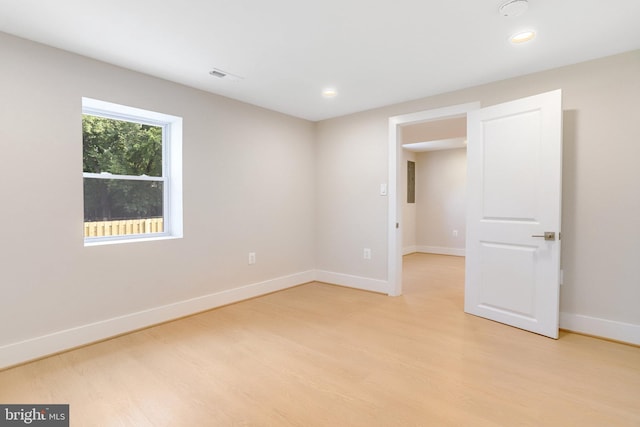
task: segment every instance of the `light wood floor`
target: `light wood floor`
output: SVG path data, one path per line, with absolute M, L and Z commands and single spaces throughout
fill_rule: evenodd
M 0 403 L 70 403 L 72 426 L 517 426 L 640 426 L 640 348 L 563 332 L 557 341 L 462 313 L 464 258 L 416 254 L 405 257 L 405 295 L 394 298 L 372 293 L 314 283 L 229 306 L 0 372 Z

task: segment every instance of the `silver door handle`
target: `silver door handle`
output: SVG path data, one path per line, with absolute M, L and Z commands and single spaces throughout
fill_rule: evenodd
M 547 241 L 555 241 L 555 232 L 544 232 L 544 234 L 542 235 L 533 235 L 530 237 L 540 237 Z

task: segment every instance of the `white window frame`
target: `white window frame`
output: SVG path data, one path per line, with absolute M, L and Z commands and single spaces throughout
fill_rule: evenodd
M 170 115 L 89 98 L 82 97 L 82 114 L 163 127 L 162 152 L 162 177 L 118 175 L 107 173 L 89 173 L 83 172 L 83 187 L 85 178 L 134 180 L 147 181 L 163 181 L 163 219 L 164 229 L 162 233 L 91 237 L 84 237 L 84 245 L 89 246 L 179 238 L 183 237 L 182 177 L 182 118 Z

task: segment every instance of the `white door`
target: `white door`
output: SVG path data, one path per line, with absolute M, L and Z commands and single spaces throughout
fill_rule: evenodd
M 465 299 L 465 312 L 500 322 L 554 338 L 558 338 L 560 255 L 562 136 L 561 90 L 551 92 L 477 110 L 468 114 L 468 188 Z M 545 232 L 555 233 L 544 238 Z

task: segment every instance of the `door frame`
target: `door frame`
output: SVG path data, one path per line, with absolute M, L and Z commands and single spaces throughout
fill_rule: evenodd
M 402 169 L 401 163 L 402 159 L 402 136 L 401 127 L 421 123 L 465 116 L 471 111 L 478 110 L 481 106 L 480 101 L 421 111 L 390 117 L 389 122 L 388 155 L 388 169 L 389 173 L 388 180 L 389 195 L 388 203 L 388 296 L 398 296 L 402 294 L 402 223 L 401 223 L 403 204 L 398 196 L 401 192 L 400 184 L 402 180 L 399 174 Z

